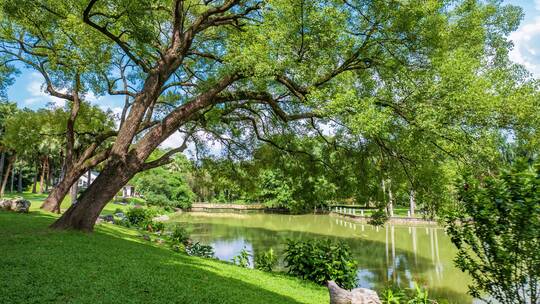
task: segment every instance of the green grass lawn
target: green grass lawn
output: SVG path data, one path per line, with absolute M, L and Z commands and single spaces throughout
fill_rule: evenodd
M 0 303 L 208 303 L 328 303 L 327 291 L 322 287 L 280 274 L 271 274 L 239 267 L 214 260 L 191 257 L 148 243 L 137 236 L 137 231 L 109 224 L 100 224 L 92 234 L 69 231 L 53 231 L 46 227 L 55 219 L 54 215 L 33 211 L 28 214 L 19 214 L 0 211 Z

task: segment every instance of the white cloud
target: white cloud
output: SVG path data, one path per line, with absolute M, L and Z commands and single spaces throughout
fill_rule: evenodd
M 515 62 L 523 65 L 536 77 L 540 77 L 540 17 L 537 17 L 531 22 L 520 27 L 517 31 L 512 33 L 509 38 L 514 42 L 515 47 L 510 53 L 510 59 Z M 540 9 L 540 0 L 536 0 L 537 9 Z
M 65 104 L 65 100 L 58 98 L 52 96 L 46 93 L 45 92 L 43 87 L 44 79 L 39 73 L 34 72 L 30 74 L 30 79 L 26 87 L 26 89 L 30 96 L 23 101 L 25 105 L 30 106 L 36 105 L 42 103 L 53 103 L 57 107 L 63 107 Z
M 183 137 L 178 131 L 174 133 L 168 138 L 163 142 L 162 142 L 160 146 L 165 149 L 168 148 L 175 148 L 179 147 L 182 143 L 183 139 Z
M 210 155 L 220 155 L 225 148 L 222 143 L 209 136 L 204 132 L 200 131 L 195 134 L 198 138 L 203 140 L 207 149 Z M 171 136 L 161 143 L 160 148 L 164 149 L 173 148 L 178 148 L 182 144 L 185 135 L 177 131 L 171 135 Z M 193 141 L 188 141 L 187 149 L 184 152 L 188 157 L 193 158 L 196 156 L 196 149 Z
M 65 100 L 49 95 L 45 90 L 44 80 L 41 74 L 35 72 L 29 73 L 28 83 L 25 88 L 28 94 L 27 98 L 23 100 L 24 104 L 28 106 L 43 106 L 48 103 L 52 103 L 56 107 L 63 107 L 67 104 Z M 119 117 L 123 108 L 112 106 L 114 103 L 109 96 L 96 96 L 93 92 L 89 92 L 84 96 L 84 100 L 96 105 L 99 105 L 101 109 L 105 111 L 110 109 Z M 66 93 L 65 89 L 60 90 L 61 93 Z

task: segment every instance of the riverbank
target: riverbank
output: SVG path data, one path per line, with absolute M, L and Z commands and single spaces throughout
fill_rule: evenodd
M 268 208 L 263 204 L 229 204 L 207 203 L 193 203 L 188 212 L 203 213 L 240 213 L 252 212 L 275 213 L 288 213 L 286 209 L 276 209 Z M 438 223 L 433 220 L 429 220 L 419 217 L 406 216 L 407 212 L 404 208 L 399 215 L 388 218 L 388 223 L 393 224 L 408 224 L 437 225 Z M 368 223 L 371 218 L 369 212 L 362 212 L 363 215 L 350 212 L 325 211 L 327 212 L 320 212 L 331 216 L 342 217 L 354 220 L 355 222 Z M 345 210 L 349 210 L 349 208 L 342 208 Z
M 328 303 L 328 296 L 325 288 L 287 276 L 246 269 L 215 260 L 187 256 L 145 241 L 139 236 L 137 231 L 109 224 L 97 224 L 95 233 L 87 234 L 70 231 L 54 231 L 47 228 L 55 219 L 55 215 L 32 210 L 29 214 L 18 214 L 0 211 L 0 243 L 2 271 L 0 275 L 0 303 L 182 303 Z
M 389 217 L 386 223 L 392 224 L 396 224 L 400 225 L 400 224 L 423 225 L 434 225 L 434 226 L 438 225 L 437 221 L 431 220 L 415 217 L 408 217 L 396 216 L 394 217 Z M 347 218 L 348 220 L 352 220 L 356 222 L 367 223 L 371 220 L 370 216 L 366 216 L 349 214 L 330 212 L 329 214 L 330 216 Z
M 262 204 L 230 204 L 208 203 L 192 203 L 190 211 L 197 212 L 201 212 L 211 210 L 254 210 L 261 211 L 267 208 Z

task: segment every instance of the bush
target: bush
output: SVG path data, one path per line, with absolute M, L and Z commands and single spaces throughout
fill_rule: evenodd
M 452 241 L 459 250 L 455 262 L 460 269 L 470 274 L 473 284 L 468 288 L 471 295 L 478 298 L 488 296 L 500 303 L 539 303 L 540 299 L 540 225 L 540 163 L 533 167 L 521 160 L 495 176 L 481 178 L 467 177 L 462 182 L 458 208 L 454 214 L 448 218 L 448 232 Z
M 469 288 L 469 293 L 476 298 L 487 296 L 501 303 L 538 303 L 540 299 L 540 245 L 539 239 L 540 231 L 540 162 L 534 168 L 524 161 L 519 161 L 497 175 L 480 178 L 466 176 L 460 187 L 458 210 L 447 219 L 448 233 L 458 252 L 455 262 L 457 267 L 471 275 L 473 283 Z
M 132 226 L 128 219 L 126 218 L 119 218 L 115 217 L 113 221 L 114 224 L 116 225 L 123 226 L 129 228 Z
M 270 272 L 271 272 L 277 263 L 277 257 L 274 253 L 273 249 L 269 249 L 268 251 L 260 253 L 261 254 L 256 254 L 254 260 L 255 264 L 255 268 L 263 271 Z
M 188 247 L 186 247 L 186 251 L 189 255 L 207 258 L 213 258 L 214 256 L 214 252 L 212 247 L 213 246 L 200 244 L 201 243 L 197 242 Z
M 289 273 L 298 277 L 312 281 L 322 285 L 326 284 L 327 281 L 332 280 L 344 288 L 351 289 L 356 286 L 357 263 L 352 256 L 349 247 L 342 242 L 333 242 L 329 240 L 321 240 L 299 241 L 289 240 L 285 253 L 285 261 Z
M 172 244 L 174 245 L 178 245 L 183 244 L 181 245 L 187 246 L 190 242 L 190 236 L 187 230 L 183 227 L 179 225 L 175 225 L 171 232 L 170 239 Z
M 244 268 L 248 268 L 250 264 L 249 259 L 250 253 L 245 249 L 247 248 L 243 248 L 239 254 L 240 255 L 238 255 L 232 258 L 234 259 L 232 260 L 234 264 Z
M 382 303 L 387 304 L 435 304 L 439 302 L 428 298 L 428 291 L 422 288 L 415 284 L 415 288 L 411 289 L 402 289 L 398 287 L 389 288 L 382 292 L 381 293 Z
M 152 232 L 164 231 L 165 227 L 165 226 L 162 222 L 158 222 L 150 220 L 142 223 L 138 226 L 140 227 L 147 231 Z
M 148 209 L 142 208 L 129 208 L 127 212 L 126 217 L 131 225 L 140 226 L 151 221 L 151 219 L 155 216 L 154 212 Z
M 370 225 L 377 226 L 381 226 L 385 224 L 388 220 L 389 218 L 386 212 L 386 210 L 381 209 L 377 209 L 379 210 L 374 211 L 370 217 L 370 218 L 368 222 Z

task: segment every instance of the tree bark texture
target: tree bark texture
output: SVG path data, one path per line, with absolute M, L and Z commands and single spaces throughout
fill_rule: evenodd
M 5 188 L 7 184 L 8 178 L 9 177 L 11 168 L 12 168 L 13 158 L 9 158 L 8 161 L 8 165 L 5 174 L 3 178 L 1 187 L 0 192 L 0 196 L 3 196 L 5 192 Z

